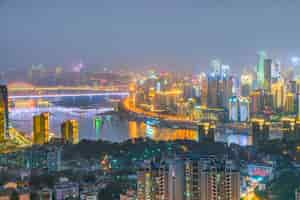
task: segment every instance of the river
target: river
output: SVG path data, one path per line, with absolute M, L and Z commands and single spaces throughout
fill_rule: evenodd
M 41 100 L 50 102 L 50 106 L 42 106 L 36 105 L 36 100 L 14 100 L 14 104 L 19 105 L 14 107 L 10 108 L 10 119 L 11 125 L 21 131 L 30 135 L 32 131 L 32 120 L 33 116 L 42 112 L 51 112 L 50 123 L 50 131 L 57 136 L 60 136 L 60 124 L 65 120 L 70 119 L 74 119 L 78 120 L 79 128 L 79 135 L 80 139 L 84 139 L 97 140 L 97 139 L 106 140 L 114 142 L 121 142 L 129 139 L 141 137 L 147 137 L 156 140 L 166 140 L 164 141 L 180 139 L 197 140 L 197 131 L 188 129 L 176 129 L 160 126 L 158 121 L 154 120 L 138 121 L 129 119 L 121 115 L 115 114 L 106 114 L 99 117 L 101 113 L 104 113 L 113 110 L 112 104 L 112 100 L 121 99 L 122 96 L 96 96 L 92 97 L 63 97 L 57 98 L 43 99 Z M 216 141 L 231 143 L 236 143 L 244 146 L 252 143 L 251 137 L 245 134 L 240 134 L 229 132 L 225 133 L 216 133 L 215 138 Z

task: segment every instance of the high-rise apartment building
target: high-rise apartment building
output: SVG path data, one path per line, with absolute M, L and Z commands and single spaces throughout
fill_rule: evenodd
M 137 199 L 140 200 L 167 200 L 168 198 L 169 193 L 168 188 L 168 166 L 164 163 L 158 163 L 146 162 L 148 163 L 143 163 L 143 166 L 138 170 L 137 175 Z
M 296 187 L 295 194 L 295 200 L 300 200 L 300 187 L 298 187 L 297 189 Z
M 201 200 L 240 200 L 240 173 L 237 166 L 230 160 L 223 160 L 219 161 L 215 160 L 211 160 L 211 162 L 204 166 L 201 172 L 201 183 L 200 187 L 201 193 Z
M 213 156 L 200 157 L 198 156 L 184 156 L 169 160 L 164 160 L 163 162 L 156 164 L 148 164 L 138 171 L 138 200 L 214 200 L 218 199 L 239 200 L 240 196 L 240 175 L 238 167 L 233 161 L 225 159 L 218 159 Z

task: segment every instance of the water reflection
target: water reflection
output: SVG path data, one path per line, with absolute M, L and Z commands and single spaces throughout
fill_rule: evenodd
M 132 139 L 141 137 L 145 137 L 150 138 L 154 140 L 170 141 L 177 140 L 197 140 L 197 131 L 195 130 L 183 129 L 173 129 L 161 127 L 158 127 L 152 124 L 151 121 L 141 122 L 133 121 L 129 121 L 128 124 L 128 129 L 129 137 Z

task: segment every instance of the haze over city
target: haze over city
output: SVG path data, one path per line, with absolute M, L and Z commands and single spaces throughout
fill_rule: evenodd
M 266 50 L 272 58 L 279 58 L 283 64 L 290 65 L 290 58 L 294 56 L 300 56 L 299 41 L 300 28 L 297 24 L 300 14 L 298 9 L 300 5 L 299 1 L 268 0 L 262 1 L 258 0 L 246 1 L 233 0 L 227 1 L 219 0 L 191 1 L 172 0 L 162 1 L 155 0 L 151 1 L 129 0 L 125 1 L 105 0 L 91 0 L 87 1 L 77 0 L 53 0 L 49 1 L 31 0 L 22 1 L 14 0 L 0 0 L 0 22 L 1 26 L 0 39 L 0 68 L 26 68 L 33 64 L 42 64 L 52 67 L 59 65 L 67 68 L 81 60 L 90 68 L 107 67 L 111 69 L 116 69 L 127 65 L 129 69 L 138 70 L 144 67 L 155 65 L 165 70 L 180 70 L 185 69 L 191 72 L 199 72 L 208 70 L 209 61 L 215 58 L 219 58 L 237 72 L 241 71 L 243 67 L 255 66 L 257 58 L 256 53 L 260 50 Z
M 300 0 L 266 0 L 118 0 L 0 0 L 0 200 L 300 200 L 300 25 Z

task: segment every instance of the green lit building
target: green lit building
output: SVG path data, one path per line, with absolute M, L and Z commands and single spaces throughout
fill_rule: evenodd
M 264 84 L 265 82 L 264 80 L 265 76 L 264 74 L 265 70 L 265 66 L 264 68 L 265 64 L 266 54 L 264 51 L 262 51 L 258 53 L 258 62 L 256 71 L 257 75 L 257 88 L 262 89 L 264 88 Z

